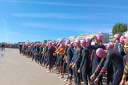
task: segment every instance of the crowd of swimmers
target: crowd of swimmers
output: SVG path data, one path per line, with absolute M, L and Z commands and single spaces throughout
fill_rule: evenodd
M 36 43 L 36 42 L 25 44 L 19 44 L 19 48 L 20 54 L 22 54 L 28 57 L 29 57 L 38 64 L 47 69 L 48 69 L 48 72 L 53 72 L 53 69 L 56 69 L 56 73 L 61 75 L 61 78 L 67 77 L 65 81 L 65 84 L 68 85 L 72 85 L 72 82 L 74 82 L 74 85 L 81 85 L 82 80 L 84 83 L 84 85 L 102 85 L 102 80 L 104 75 L 106 75 L 107 82 L 106 80 L 107 85 L 128 85 L 127 83 L 128 77 L 128 33 L 126 32 L 125 34 L 121 36 L 120 34 L 115 34 L 113 40 L 114 38 L 114 43 L 104 44 L 102 42 L 102 36 L 101 34 L 97 35 L 94 35 L 92 38 L 83 40 L 77 40 L 74 42 L 69 41 L 71 40 L 67 40 L 65 43 L 61 41 L 57 42 L 49 42 L 45 44 L 46 43 Z M 65 73 L 69 74 L 67 75 L 69 76 L 65 76 Z M 95 44 L 92 44 L 92 42 L 95 42 Z

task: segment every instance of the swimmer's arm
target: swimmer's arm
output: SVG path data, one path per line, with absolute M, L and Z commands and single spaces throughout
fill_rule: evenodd
M 89 53 L 86 51 L 82 57 L 82 61 L 80 65 L 80 68 L 79 69 L 81 70 L 85 61 L 85 58 L 88 57 Z
M 102 58 L 100 62 L 95 71 L 94 74 L 98 74 L 101 70 L 101 68 L 102 68 L 104 63 L 106 59 L 104 58 Z
M 102 75 L 104 75 L 107 70 L 109 63 L 111 59 L 111 56 L 109 52 L 106 57 L 106 59 L 104 63 L 104 65 L 101 70 L 98 76 L 98 78 L 102 77 Z

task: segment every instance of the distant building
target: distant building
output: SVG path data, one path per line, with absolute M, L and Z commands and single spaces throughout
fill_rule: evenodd
M 109 42 L 114 42 L 113 37 L 112 31 L 111 29 L 109 36 Z
M 64 42 L 69 39 L 70 40 L 72 41 L 70 42 L 75 42 L 73 41 L 80 39 L 78 40 L 82 40 L 85 39 L 90 38 L 95 35 L 102 34 L 103 36 L 103 43 L 108 43 L 109 41 L 109 34 L 107 33 L 94 33 L 90 34 L 86 33 L 87 34 L 81 34 L 77 36 L 73 36 L 68 38 L 61 38 L 56 40 L 56 41 L 60 41 L 60 40 Z

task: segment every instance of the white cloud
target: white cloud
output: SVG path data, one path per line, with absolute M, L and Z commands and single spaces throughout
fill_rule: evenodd
M 96 4 L 79 4 L 71 3 L 57 2 L 50 2 L 36 1 L 26 1 L 12 0 L 0 0 L 2 2 L 6 2 L 15 3 L 19 3 L 23 4 L 21 3 L 26 4 L 37 4 L 48 5 L 52 5 L 65 6 L 79 7 L 101 7 L 114 8 L 123 8 L 127 9 L 128 7 L 128 6 L 124 6 L 110 5 Z
M 57 13 L 12 13 L 12 16 L 20 17 L 24 17 L 37 18 L 54 18 L 67 19 L 88 19 L 92 18 L 92 17 L 88 15 L 89 16 L 85 16 L 81 14 L 71 14 Z
M 93 12 L 95 13 L 91 12 L 93 13 L 68 13 L 70 14 L 64 13 L 12 13 L 11 15 L 16 17 L 20 17 L 23 18 L 21 17 L 26 18 L 50 18 L 51 20 L 51 18 L 66 19 L 72 19 L 87 20 L 100 20 L 98 19 L 102 20 L 112 18 L 114 21 L 115 17 L 117 19 L 123 19 L 121 18 L 126 19 L 125 17 L 127 17 L 128 13 L 127 12 L 125 13 L 111 13 L 105 12 L 107 13 L 97 12 L 99 13 Z

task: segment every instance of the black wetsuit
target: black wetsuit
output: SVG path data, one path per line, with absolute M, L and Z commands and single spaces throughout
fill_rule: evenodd
M 41 65 L 42 54 L 43 53 L 41 53 L 43 49 L 42 46 L 39 46 L 39 59 L 38 59 Z
M 105 46 L 103 45 L 91 45 L 92 39 L 88 42 L 88 43 L 86 47 L 93 50 L 93 56 L 91 57 L 94 57 L 90 59 L 92 59 L 92 74 L 95 73 L 96 68 L 100 62 L 101 58 L 100 58 L 96 55 L 96 51 L 98 48 L 102 48 L 105 49 Z M 94 81 L 95 80 L 97 75 L 95 76 L 94 80 L 92 80 L 93 83 Z M 99 85 L 101 82 L 98 83 L 98 84 Z
M 44 57 L 44 65 L 47 64 L 47 56 L 46 58 L 47 55 L 48 47 L 45 47 L 44 50 L 44 54 L 46 54 L 42 57 Z
M 39 46 L 36 46 L 36 56 L 35 60 L 38 61 L 39 61 L 39 49 L 40 51 Z
M 90 78 L 90 61 L 91 63 L 90 58 L 90 50 L 88 48 L 84 48 L 86 49 L 83 49 L 82 54 L 82 61 L 80 65 L 80 68 L 79 69 L 81 70 L 83 81 L 84 81 L 84 85 L 88 85 L 88 81 L 87 77 Z
M 19 50 L 21 55 L 22 48 L 22 45 L 19 45 Z
M 32 51 L 32 61 L 35 57 L 35 54 L 34 54 L 36 50 L 36 46 L 34 45 L 33 44 Z
M 104 65 L 101 70 L 98 76 L 98 78 L 102 77 L 103 73 L 104 75 L 107 70 L 110 63 L 111 62 L 112 62 L 114 69 L 115 67 L 114 74 L 114 79 L 112 83 L 112 85 L 119 85 L 119 83 L 120 83 L 123 72 L 123 59 L 119 52 L 113 49 L 108 49 L 108 50 L 105 62 L 104 61 Z
M 68 79 L 70 79 L 71 81 L 72 77 L 73 72 L 71 68 L 69 68 L 69 66 L 71 62 L 74 52 L 73 46 L 69 46 L 67 49 L 67 65 L 68 75 Z
M 81 46 L 80 46 L 76 48 L 74 52 L 73 60 L 73 64 L 74 62 L 76 64 L 74 68 L 74 80 L 76 84 L 79 84 L 80 82 L 80 73 L 78 73 L 78 69 L 80 68 L 80 63 L 82 59 L 82 50 Z
M 119 53 L 119 48 L 120 42 L 117 42 L 114 47 L 113 49 L 118 51 Z
M 51 69 L 52 68 L 54 63 L 53 61 L 54 57 L 53 54 L 55 51 L 55 49 L 52 45 L 51 47 L 49 47 L 48 51 L 47 51 L 48 53 L 47 57 L 48 55 L 49 65 L 49 69 Z
M 123 57 L 125 55 L 124 50 L 124 45 L 119 44 L 119 52 L 122 56 Z

